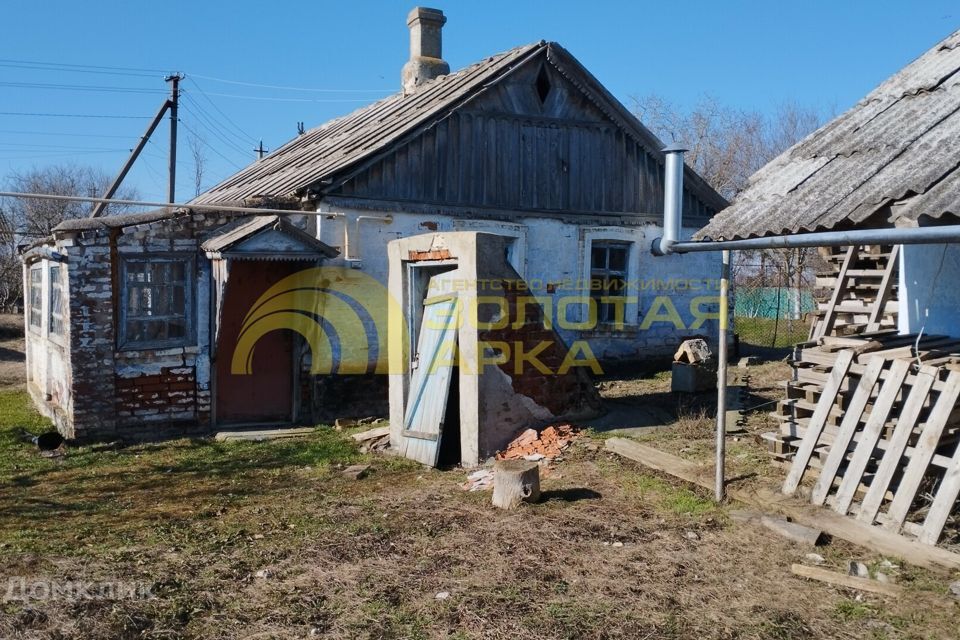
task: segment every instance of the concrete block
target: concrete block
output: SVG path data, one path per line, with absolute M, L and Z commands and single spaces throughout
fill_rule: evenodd
M 694 393 L 705 391 L 716 387 L 717 381 L 716 372 L 704 366 L 690 365 L 682 363 L 673 363 L 672 370 L 671 388 L 672 392 Z

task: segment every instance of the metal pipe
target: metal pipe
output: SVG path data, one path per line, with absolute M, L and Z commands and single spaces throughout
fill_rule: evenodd
M 360 253 L 360 224 L 362 220 L 370 220 L 379 221 L 390 225 L 393 221 L 393 215 L 358 215 L 355 220 L 356 236 L 355 240 L 356 250 L 356 254 L 352 257 L 347 253 L 345 251 L 345 260 L 358 262 L 362 259 Z M 348 223 L 345 220 L 345 229 Z
M 831 246 L 853 246 L 869 244 L 934 244 L 960 242 L 960 225 L 941 226 L 821 232 L 745 239 L 740 240 L 679 242 L 671 246 L 671 253 L 683 253 L 730 250 L 745 250 Z
M 729 314 L 729 288 L 731 255 L 729 250 L 723 250 L 722 255 L 722 266 L 719 297 L 718 361 L 717 380 L 716 452 L 715 489 L 715 499 L 718 503 L 723 501 L 725 494 L 725 448 L 728 345 L 727 335 Z
M 687 149 L 681 145 L 675 143 L 664 148 L 665 160 L 663 223 L 663 236 L 654 240 L 652 250 L 655 255 L 667 255 L 673 252 L 672 247 L 679 242 L 682 223 L 684 154 Z

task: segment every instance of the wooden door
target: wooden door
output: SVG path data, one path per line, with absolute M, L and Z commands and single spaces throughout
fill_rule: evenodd
M 406 407 L 403 434 L 407 439 L 406 457 L 435 467 L 438 460 L 443 424 L 457 349 L 458 317 L 457 299 L 455 295 L 447 294 L 425 300 L 417 348 Z
M 306 267 L 301 262 L 235 260 L 232 264 L 224 295 L 216 358 L 216 407 L 218 423 L 231 423 L 235 424 L 290 423 L 294 418 L 294 333 L 290 330 L 278 330 L 268 333 L 258 340 L 254 348 L 251 373 L 246 375 L 231 374 L 231 364 L 244 318 L 261 295 L 281 279 Z

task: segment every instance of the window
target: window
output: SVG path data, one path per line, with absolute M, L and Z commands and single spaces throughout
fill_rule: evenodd
M 627 283 L 628 260 L 630 244 L 626 242 L 592 242 L 591 247 L 591 296 L 596 299 L 597 307 L 597 319 L 599 323 L 624 323 L 625 319 L 622 317 L 616 318 L 618 306 L 622 315 L 625 307 L 625 300 L 618 303 L 610 301 L 604 302 L 600 298 L 627 297 Z
M 59 335 L 63 335 L 64 322 L 63 311 L 64 300 L 63 299 L 63 278 L 62 274 L 63 268 L 61 265 L 51 264 L 49 271 L 49 330 L 50 334 Z
M 29 268 L 29 323 L 30 327 L 38 331 L 42 331 L 43 322 L 42 313 L 42 263 L 36 263 Z
M 193 322 L 191 315 L 192 307 L 192 290 L 193 258 L 187 258 L 158 256 L 123 260 L 122 265 L 122 313 L 120 325 L 120 343 L 121 347 L 138 346 L 156 347 L 186 345 L 192 340 Z

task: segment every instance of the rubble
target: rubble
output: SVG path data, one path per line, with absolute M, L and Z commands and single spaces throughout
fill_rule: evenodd
M 368 464 L 358 464 L 356 465 L 352 465 L 343 470 L 341 473 L 344 477 L 355 480 L 359 480 L 365 477 L 369 472 L 372 466 Z
M 525 460 L 549 463 L 559 457 L 579 435 L 579 428 L 569 423 L 561 423 L 548 426 L 538 433 L 535 429 L 528 429 L 522 432 L 501 451 L 495 456 L 499 460 Z
M 376 452 L 386 450 L 390 444 L 390 429 L 388 424 L 387 426 L 377 427 L 358 433 L 352 435 L 351 438 L 356 442 L 361 443 L 360 452 L 363 453 Z
M 672 392 L 696 393 L 710 389 L 716 385 L 716 363 L 712 358 L 712 354 L 705 340 L 701 339 L 692 339 L 683 341 L 674 355 L 674 361 L 672 366 L 671 387 Z
M 489 490 L 493 485 L 494 473 L 492 469 L 488 468 L 483 468 L 470 473 L 467 477 L 467 481 L 462 486 L 463 489 L 471 492 Z

